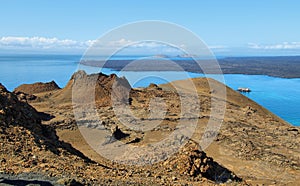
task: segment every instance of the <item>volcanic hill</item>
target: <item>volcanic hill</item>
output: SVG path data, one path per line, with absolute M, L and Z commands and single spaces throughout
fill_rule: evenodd
M 292 126 L 251 100 L 239 93 L 212 79 L 200 78 L 176 81 L 168 84 L 154 85 L 144 88 L 131 88 L 127 80 L 113 75 L 97 74 L 89 75 L 81 70 L 72 76 L 65 88 L 49 90 L 43 83 L 39 89 L 37 84 L 32 85 L 32 90 L 44 90 L 31 92 L 30 84 L 26 86 L 25 97 L 11 93 L 1 86 L 1 136 L 2 153 L 1 170 L 7 173 L 19 173 L 25 170 L 29 172 L 42 172 L 50 176 L 66 176 L 84 184 L 106 183 L 104 184 L 179 185 L 189 184 L 196 185 L 213 185 L 219 183 L 225 183 L 229 185 L 265 184 L 296 185 L 300 182 L 300 128 Z M 92 136 L 100 131 L 106 131 L 109 136 L 102 141 L 109 145 L 113 145 L 119 141 L 128 145 L 133 149 L 147 147 L 159 142 L 182 129 L 179 127 L 181 120 L 184 127 L 196 121 L 196 127 L 190 138 L 184 137 L 158 146 L 156 150 L 163 152 L 164 148 L 186 141 L 177 151 L 152 164 L 147 163 L 143 166 L 132 165 L 131 154 L 125 154 L 119 157 L 113 162 L 101 156 L 95 147 L 100 142 Z M 222 124 L 216 134 L 210 134 L 216 136 L 208 148 L 201 149 L 201 137 L 217 131 L 206 131 L 208 122 L 211 119 Z M 212 101 L 226 106 L 224 119 L 212 118 L 211 107 Z M 84 108 L 94 102 L 97 115 L 85 111 L 79 116 L 73 111 L 80 107 Z M 157 158 L 155 151 L 141 153 L 151 160 Z M 192 108 L 182 115 L 182 100 Z M 192 81 L 195 87 L 196 95 L 191 93 L 187 85 Z M 131 127 L 126 126 L 124 122 L 136 127 L 144 130 L 135 130 Z M 220 97 L 222 90 L 226 90 L 226 98 Z M 119 114 L 116 108 L 121 104 L 126 104 L 124 108 L 120 107 Z M 125 164 L 116 163 L 120 160 L 128 160 Z M 135 118 L 126 113 L 129 109 Z M 217 88 L 212 90 L 209 86 L 213 84 Z M 19 149 L 16 155 L 10 156 L 16 153 L 13 149 Z M 23 91 L 19 87 L 16 93 Z M 111 99 L 116 98 L 117 104 Z M 155 110 L 150 108 L 163 108 Z M 32 94 L 37 97 L 32 99 Z M 34 160 L 34 164 L 28 164 Z
M 0 85 L 0 106 L 1 154 L 0 183 L 7 184 L 23 184 L 74 185 L 107 184 L 120 185 L 128 184 L 141 185 L 155 185 L 177 183 L 202 183 L 206 185 L 212 185 L 216 181 L 220 182 L 233 181 L 242 181 L 234 173 L 215 162 L 212 158 L 207 157 L 205 152 L 199 150 L 197 143 L 191 141 L 185 146 L 165 164 L 159 163 L 152 166 L 139 167 L 122 165 L 115 164 L 104 159 L 94 161 L 89 158 L 69 144 L 63 141 L 58 137 L 54 128 L 52 125 L 42 124 L 41 119 L 45 123 L 49 122 L 44 117 L 45 113 L 38 112 L 26 102 L 29 100 L 20 99 L 17 95 L 6 90 L 4 86 Z M 187 166 L 183 166 L 179 169 L 173 168 L 175 163 L 183 165 L 186 163 L 191 163 Z M 37 100 L 45 101 L 49 94 L 49 90 L 40 93 L 47 96 Z M 215 175 L 222 175 L 222 179 L 216 179 Z M 53 97 L 57 95 L 56 89 L 53 93 Z M 67 132 L 72 132 L 73 130 L 64 129 Z M 109 76 L 102 75 L 105 79 L 109 78 Z M 38 104 L 36 99 L 33 104 Z M 177 174 L 182 172 L 182 176 Z M 141 181 L 140 177 L 145 177 Z M 77 138 L 81 138 L 80 134 Z

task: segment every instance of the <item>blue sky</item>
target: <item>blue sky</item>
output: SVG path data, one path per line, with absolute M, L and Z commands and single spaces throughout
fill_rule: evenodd
M 276 0 L 253 0 L 249 1 L 233 0 L 208 0 L 166 1 L 159 0 L 143 1 L 137 0 L 87 1 L 79 0 L 75 1 L 67 0 L 28 0 L 24 1 L 20 0 L 2 0 L 0 4 L 0 22 L 1 26 L 0 33 L 0 45 L 2 52 L 13 50 L 18 51 L 45 51 L 56 52 L 61 50 L 61 52 L 82 52 L 89 42 L 96 39 L 110 30 L 121 25 L 132 22 L 146 20 L 157 20 L 168 21 L 182 26 L 190 30 L 199 36 L 218 55 L 300 55 L 300 26 L 299 22 L 300 14 L 300 1 L 294 0 L 288 0 L 284 1 Z M 24 39 L 28 45 L 28 42 L 30 46 L 24 46 Z

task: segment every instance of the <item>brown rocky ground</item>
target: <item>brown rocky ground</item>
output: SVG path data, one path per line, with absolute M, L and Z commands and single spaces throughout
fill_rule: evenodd
M 298 185 L 300 178 L 300 131 L 299 127 L 294 127 L 274 115 L 264 108 L 237 92 L 227 88 L 226 92 L 227 96 L 226 105 L 226 110 L 224 120 L 218 135 L 214 142 L 206 149 L 207 154 L 212 157 L 220 163 L 234 172 L 249 183 L 254 184 Z M 195 84 L 199 84 L 198 88 L 201 98 L 206 96 L 210 91 L 207 87 L 207 85 L 203 79 L 194 79 Z M 197 130 L 194 136 L 198 135 L 201 130 Z M 184 84 L 184 81 L 177 81 L 178 84 Z M 211 95 L 217 98 L 217 92 Z
M 38 112 L 28 104 L 26 100 L 18 98 L 15 94 L 8 92 L 1 84 L 0 89 L 0 97 L 1 103 L 0 108 L 1 128 L 1 175 L 21 175 L 25 173 L 40 174 L 40 179 L 45 179 L 45 176 L 57 178 L 55 184 L 60 185 L 86 184 L 123 185 L 131 184 L 138 185 L 145 185 L 196 184 L 213 185 L 215 181 L 224 182 L 240 181 L 240 179 L 229 170 L 220 165 L 207 156 L 204 152 L 199 150 L 199 147 L 196 142 L 191 141 L 174 156 L 164 163 L 160 162 L 153 165 L 142 166 L 128 166 L 111 162 L 104 159 L 98 156 L 92 160 L 74 148 L 69 144 L 58 138 L 55 131 L 51 125 L 47 125 L 41 124 L 41 118 L 43 119 L 45 115 Z M 9 183 L 18 184 L 33 183 L 19 176 L 18 179 L 1 179 L 0 183 Z M 80 145 L 86 148 L 85 142 L 80 138 L 80 135 L 73 139 L 80 141 L 80 144 L 74 143 L 74 146 Z M 61 130 L 66 134 L 74 132 L 79 130 L 75 128 Z M 38 104 L 41 100 L 45 100 L 45 96 L 40 99 L 33 100 L 33 104 Z M 216 179 L 214 176 L 220 174 L 225 175 L 220 179 Z M 92 150 L 88 149 L 85 153 L 89 156 Z M 177 168 L 177 164 L 182 166 Z M 45 94 L 49 95 L 49 91 Z M 60 128 L 58 124 L 57 128 Z M 184 164 L 189 163 L 189 165 Z
M 187 184 L 200 185 L 211 185 L 222 182 L 232 185 L 252 184 L 281 185 L 296 185 L 300 180 L 300 147 L 299 128 L 291 126 L 262 107 L 240 94 L 226 87 L 227 100 L 220 97 L 220 91 L 225 86 L 210 79 L 197 78 L 192 80 L 197 90 L 200 108 L 196 106 L 195 95 L 187 88 L 188 80 L 177 81 L 172 83 L 158 86 L 152 85 L 143 89 L 131 89 L 126 80 L 113 75 L 107 76 L 102 74 L 89 76 L 82 72 L 74 74 L 66 87 L 49 91 L 42 86 L 40 91 L 37 85 L 33 96 L 28 92 L 18 94 L 19 102 L 15 95 L 1 89 L 1 94 L 8 95 L 24 107 L 37 115 L 36 125 L 42 127 L 41 131 L 51 130 L 51 137 L 40 132 L 37 136 L 43 136 L 54 144 L 51 148 L 58 149 L 59 153 L 55 153 L 45 148 L 39 148 L 33 153 L 28 149 L 37 146 L 36 140 L 29 135 L 22 137 L 19 133 L 14 134 L 14 127 L 21 131 L 32 131 L 24 126 L 34 123 L 25 118 L 18 120 L 21 124 L 7 125 L 11 120 L 4 122 L 2 131 L 12 131 L 1 135 L 7 136 L 0 140 L 13 136 L 10 144 L 2 142 L 2 155 L 5 160 L 1 167 L 2 171 L 16 173 L 26 170 L 30 172 L 43 172 L 51 176 L 58 176 L 67 175 L 83 183 L 138 184 L 162 184 L 183 185 Z M 99 144 L 98 140 L 92 141 L 99 131 L 109 131 L 110 136 L 118 139 L 124 143 L 139 148 L 154 144 L 174 133 L 181 130 L 180 121 L 185 127 L 196 121 L 197 126 L 190 141 L 186 140 L 187 144 L 172 156 L 166 156 L 164 161 L 151 165 L 141 166 L 127 165 L 114 163 L 100 156 L 94 144 Z M 212 118 L 218 122 L 223 123 L 217 136 L 209 147 L 203 152 L 199 146 L 207 124 L 211 116 L 211 100 L 216 100 L 220 105 L 225 104 L 226 110 L 224 119 Z M 85 113 L 77 119 L 88 122 L 76 123 L 74 116 L 73 109 L 82 106 L 82 102 L 89 103 L 90 98 L 79 99 L 72 104 L 72 90 L 75 86 L 80 87 L 79 93 L 73 96 L 95 94 L 97 117 Z M 116 114 L 111 99 L 112 93 L 118 102 L 126 102 L 128 107 L 135 117 L 134 119 L 121 110 L 123 120 L 138 128 L 143 128 L 151 126 L 149 130 L 139 131 L 124 125 Z M 31 158 L 24 159 L 31 154 L 38 153 L 35 157 L 42 157 L 55 165 L 51 168 L 39 167 L 43 163 L 31 164 L 32 167 L 27 168 L 18 162 Z M 198 113 L 194 116 L 192 110 L 186 110 L 182 117 L 180 99 L 184 100 L 193 109 Z M 9 156 L 13 153 L 14 146 L 21 139 L 23 149 L 19 152 L 23 155 Z M 164 146 L 158 146 L 158 151 L 167 147 L 172 147 L 173 143 L 180 143 L 182 139 L 176 139 L 171 143 L 167 142 Z M 153 105 L 157 108 L 165 108 L 164 116 L 160 114 L 161 110 L 156 113 L 148 107 Z M 111 91 L 115 81 L 122 87 L 117 91 Z M 156 157 L 155 153 L 146 152 L 147 157 L 152 160 Z M 221 89 L 210 90 L 208 82 L 214 84 Z M 129 99 L 121 97 L 130 89 Z M 38 113 L 25 102 L 30 103 L 33 107 L 44 114 Z M 182 90 L 181 98 L 174 86 Z M 92 136 L 88 144 L 85 140 L 86 136 Z M 90 89 L 92 80 L 97 84 L 92 84 L 95 89 Z M 9 115 L 20 113 L 13 110 Z M 42 124 L 38 123 L 39 118 L 43 119 Z M 3 114 L 3 118 L 8 118 L 8 115 Z M 151 101 L 160 98 L 155 103 Z M 14 103 L 9 103 L 12 108 Z M 6 102 L 1 100 L 2 105 Z M 16 162 L 9 164 L 5 162 Z M 115 141 L 111 141 L 112 146 Z M 29 138 L 32 142 L 28 143 Z M 240 178 L 244 179 L 241 183 Z

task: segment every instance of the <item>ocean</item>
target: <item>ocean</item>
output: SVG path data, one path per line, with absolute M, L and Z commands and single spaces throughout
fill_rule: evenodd
M 90 73 L 95 72 L 99 72 L 99 68 L 95 67 L 84 67 L 78 63 L 82 57 L 79 55 L 0 55 L 0 81 L 8 90 L 12 91 L 18 86 L 25 83 L 44 82 L 48 82 L 54 80 L 60 87 L 64 87 L 73 73 L 82 68 Z M 246 96 L 255 101 L 283 119 L 295 126 L 300 126 L 300 78 L 289 79 L 273 77 L 261 75 L 224 74 L 225 84 L 233 89 L 237 89 L 239 87 L 247 87 L 251 88 L 252 92 L 243 94 Z M 115 73 L 120 76 L 125 76 L 133 87 L 143 87 L 147 86 L 151 83 L 161 84 L 170 81 L 182 79 L 190 77 L 203 77 L 204 74 L 179 72 L 139 72 L 138 77 L 136 72 L 119 72 L 109 69 L 102 69 L 102 72 L 109 74 L 111 73 Z M 218 75 L 208 75 L 206 76 L 218 79 Z M 146 78 L 138 79 L 141 77 L 148 77 Z

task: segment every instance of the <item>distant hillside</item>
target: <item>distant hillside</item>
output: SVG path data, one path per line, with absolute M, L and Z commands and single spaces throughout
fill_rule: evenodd
M 219 64 L 224 74 L 238 74 L 261 75 L 267 75 L 276 77 L 289 78 L 300 78 L 300 56 L 284 56 L 280 57 L 230 57 L 218 59 Z M 136 71 L 175 71 L 179 69 L 170 64 L 163 60 L 155 59 L 139 60 L 139 65 L 135 65 L 127 66 L 134 60 L 117 60 L 113 59 L 106 61 L 101 61 L 91 60 L 81 61 L 81 64 L 91 66 L 99 66 L 107 68 L 111 68 L 115 70 Z M 190 58 L 174 59 L 175 60 L 169 59 L 177 63 L 182 69 L 186 71 L 200 73 L 204 73 L 199 67 L 197 63 Z M 210 66 L 210 61 L 201 61 L 205 64 L 207 68 L 212 70 L 207 70 L 206 73 L 215 73 L 214 68 L 217 68 L 214 66 Z M 124 69 L 122 68 L 127 67 Z
M 53 81 L 45 83 L 39 82 L 32 84 L 25 84 L 21 85 L 16 88 L 15 88 L 14 92 L 22 92 L 28 94 L 34 94 L 38 93 L 51 91 L 55 90 L 59 90 L 61 88 Z
M 235 57 L 220 59 L 219 62 L 222 69 L 223 73 L 228 74 L 238 74 L 261 75 L 267 75 L 276 77 L 291 78 L 300 78 L 300 56 L 283 56 L 279 57 Z

